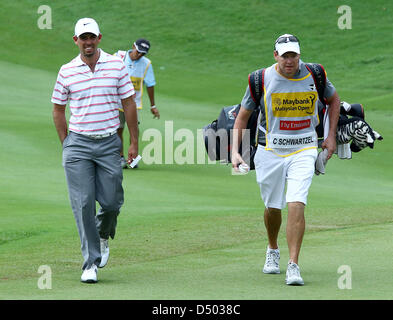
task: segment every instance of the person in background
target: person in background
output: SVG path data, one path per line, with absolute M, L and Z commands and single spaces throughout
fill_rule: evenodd
M 135 101 L 137 106 L 138 116 L 138 124 L 140 123 L 142 106 L 143 86 L 144 84 L 146 87 L 150 102 L 150 110 L 154 117 L 155 118 L 160 119 L 160 113 L 155 103 L 154 88 L 156 84 L 154 73 L 151 61 L 145 56 L 148 52 L 150 48 L 150 42 L 144 38 L 140 38 L 134 42 L 131 49 L 127 51 L 118 51 L 114 54 L 121 58 L 124 62 L 135 90 Z M 120 126 L 118 129 L 118 133 L 123 145 L 124 143 L 123 135 L 124 127 L 124 116 L 122 108 L 120 106 Z M 122 163 L 122 168 L 128 168 L 127 163 L 123 155 L 123 146 L 121 151 Z

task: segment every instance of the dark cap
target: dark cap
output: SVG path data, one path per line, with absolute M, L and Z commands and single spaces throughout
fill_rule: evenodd
M 143 38 L 141 38 L 134 42 L 135 47 L 138 52 L 146 54 L 149 51 L 150 47 L 150 42 L 147 40 Z

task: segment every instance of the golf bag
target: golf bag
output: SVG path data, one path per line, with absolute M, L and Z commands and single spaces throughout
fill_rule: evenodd
M 218 161 L 219 160 L 230 163 L 231 161 L 232 132 L 235 121 L 240 109 L 240 104 L 224 107 L 221 111 L 217 119 L 203 128 L 205 146 L 209 159 Z M 248 121 L 247 128 L 243 134 L 243 139 L 241 145 L 240 143 L 239 152 L 245 161 L 250 167 L 250 169 L 254 169 L 254 164 L 253 160 L 256 150 L 256 142 L 257 120 L 259 112 L 259 109 L 253 111 Z
M 337 144 L 342 145 L 351 142 L 350 149 L 353 152 L 358 152 L 368 146 L 373 149 L 375 139 L 382 140 L 382 136 L 377 132 L 373 130 L 365 120 L 364 107 L 360 104 L 352 104 L 342 101 L 340 107 L 340 114 L 337 127 Z M 326 108 L 326 102 L 323 95 L 326 84 L 326 74 L 322 65 L 314 63 L 307 63 L 306 66 L 313 78 L 315 83 L 319 98 L 318 111 L 320 122 L 316 129 L 318 137 L 318 147 L 320 148 L 324 139 L 324 124 Z
M 368 146 L 372 149 L 375 139 L 382 140 L 382 136 L 372 129 L 365 121 L 364 107 L 360 104 L 350 104 L 342 102 L 340 108 L 340 114 L 337 131 L 337 144 L 351 143 L 350 147 L 353 152 L 358 152 Z M 235 121 L 240 109 L 240 104 L 222 108 L 218 118 L 203 128 L 204 141 L 206 151 L 210 160 L 221 161 L 231 163 L 232 131 Z M 248 121 L 247 128 L 243 135 L 245 138 L 240 146 L 239 151 L 251 170 L 256 169 L 253 161 L 257 147 L 256 139 L 257 123 L 259 107 L 251 115 Z M 318 144 L 320 148 L 324 138 L 324 133 L 323 122 L 322 120 L 316 129 L 318 136 Z M 319 107 L 319 114 L 320 119 L 324 118 L 325 108 Z M 249 145 L 245 150 L 242 145 Z

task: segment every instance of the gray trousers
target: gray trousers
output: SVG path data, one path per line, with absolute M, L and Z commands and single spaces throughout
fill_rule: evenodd
M 101 139 L 93 139 L 70 131 L 63 143 L 63 161 L 71 205 L 76 222 L 80 238 L 82 255 L 84 260 L 82 269 L 88 268 L 93 264 L 99 265 L 101 260 L 100 245 L 100 238 L 108 239 L 110 237 L 114 239 L 117 222 L 117 217 L 124 200 L 124 194 L 122 186 L 123 177 L 120 156 L 121 141 L 117 134 Z M 96 215 L 96 200 L 101 207 Z

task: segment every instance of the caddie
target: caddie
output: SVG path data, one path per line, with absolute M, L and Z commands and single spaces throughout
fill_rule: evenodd
M 304 285 L 298 263 L 299 255 L 305 229 L 305 221 L 304 214 L 309 188 L 313 179 L 318 144 L 316 128 L 319 122 L 317 105 L 318 95 L 313 77 L 300 58 L 300 44 L 298 38 L 290 34 L 283 34 L 276 39 L 273 52 L 276 63 L 264 70 L 263 77 L 264 89 L 260 100 L 255 102 L 248 85 L 241 103 L 241 107 L 234 126 L 235 131 L 232 152 L 232 166 L 237 172 L 240 164 L 246 164 L 238 151 L 242 135 L 241 129 L 245 129 L 249 118 L 253 111 L 260 105 L 257 140 L 258 146 L 254 159 L 257 181 L 265 205 L 264 220 L 268 238 L 268 243 L 263 273 L 280 273 L 280 253 L 278 243 L 278 235 L 282 220 L 281 211 L 288 204 L 287 226 L 286 233 L 289 252 L 289 260 L 286 273 L 286 285 Z M 322 144 L 322 149 L 326 149 L 328 160 L 336 149 L 336 134 L 340 105 L 340 99 L 332 83 L 327 79 L 323 96 L 328 106 L 329 120 L 329 131 L 327 137 Z
M 155 118 L 160 119 L 160 114 L 155 102 L 154 89 L 156 82 L 152 65 L 151 60 L 145 56 L 149 51 L 151 45 L 149 41 L 143 38 L 140 38 L 134 42 L 131 49 L 127 51 L 117 51 L 114 55 L 120 57 L 124 62 L 135 90 L 135 101 L 137 106 L 138 116 L 138 124 L 140 123 L 142 106 L 143 88 L 145 84 L 150 102 L 150 108 L 151 112 Z M 119 112 L 120 110 L 120 126 L 118 129 L 118 133 L 123 145 L 124 117 L 123 110 L 120 105 Z M 121 150 L 122 162 L 122 167 L 127 169 L 127 163 L 123 157 L 123 146 Z

